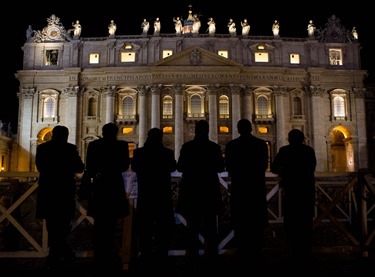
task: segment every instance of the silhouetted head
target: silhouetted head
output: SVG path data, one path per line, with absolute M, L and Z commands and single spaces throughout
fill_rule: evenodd
M 240 119 L 237 124 L 238 133 L 241 135 L 250 134 L 252 131 L 252 123 L 247 119 Z
M 195 136 L 199 137 L 203 137 L 208 136 L 209 130 L 209 123 L 205 120 L 200 120 L 195 123 Z
M 288 134 L 288 140 L 290 144 L 301 144 L 304 142 L 305 136 L 304 138 L 304 134 L 301 130 L 297 129 L 292 129 Z
M 158 144 L 162 143 L 163 133 L 161 129 L 157 128 L 151 128 L 148 133 L 148 138 L 147 136 L 146 144 Z
M 116 124 L 112 123 L 106 123 L 102 128 L 102 132 L 103 138 L 109 138 L 116 139 L 117 137 L 119 128 L 118 128 Z
M 69 133 L 69 129 L 65 126 L 57 125 L 59 126 L 55 126 L 52 131 L 52 140 L 59 141 L 65 141 L 65 143 L 68 139 Z

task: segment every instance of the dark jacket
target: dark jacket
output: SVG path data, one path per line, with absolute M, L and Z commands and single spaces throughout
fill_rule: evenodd
M 59 214 L 69 214 L 73 219 L 75 212 L 75 198 L 76 186 L 75 173 L 81 173 L 84 169 L 84 164 L 77 150 L 76 146 L 70 143 L 51 140 L 42 144 L 38 145 L 36 153 L 35 161 L 37 169 L 40 173 L 39 178 L 39 183 L 37 199 L 36 214 L 36 218 L 44 218 L 47 216 L 59 216 Z
M 90 175 L 94 178 L 95 182 L 94 181 L 93 197 L 89 203 L 88 214 L 94 216 L 101 212 L 102 215 L 109 214 L 118 217 L 122 217 L 127 215 L 129 211 L 128 202 L 125 189 L 124 181 L 122 173 L 128 170 L 130 162 L 129 155 L 128 142 L 124 141 L 102 138 L 91 142 L 90 142 L 87 149 L 86 165 L 86 169 Z

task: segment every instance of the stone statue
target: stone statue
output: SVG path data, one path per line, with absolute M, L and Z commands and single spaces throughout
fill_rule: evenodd
M 241 20 L 242 32 L 242 36 L 248 36 L 250 29 L 250 25 L 248 23 L 247 19 L 244 19 L 243 23 Z
M 148 31 L 150 26 L 149 22 L 145 19 L 144 19 L 141 25 L 142 31 L 143 34 L 146 35 L 148 34 Z
M 73 30 L 74 37 L 80 37 L 82 28 L 80 24 L 79 20 L 75 20 L 77 21 L 74 23 L 72 23 L 73 28 L 74 26 L 74 32 Z
M 173 18 L 173 20 L 175 23 L 175 31 L 177 35 L 180 35 L 182 31 L 182 23 L 180 17 L 176 17 L 178 18 Z
M 235 36 L 236 34 L 236 29 L 235 24 L 233 20 L 234 19 L 230 19 L 227 25 L 228 29 L 229 32 L 231 36 Z
M 199 19 L 197 14 L 195 14 L 194 17 L 194 21 L 192 27 L 192 33 L 197 34 L 199 33 L 199 30 L 201 26 L 201 21 Z
M 352 30 L 352 34 L 354 39 L 357 40 L 358 40 L 358 34 L 356 30 L 356 27 L 353 27 Z
M 316 28 L 312 20 L 310 20 L 307 28 L 308 33 L 308 37 L 310 37 L 310 38 L 314 37 Z
M 156 18 L 155 22 L 154 20 L 154 35 L 159 35 L 160 33 L 161 27 L 161 23 L 159 18 Z
M 208 23 L 208 28 L 207 30 L 209 34 L 210 35 L 214 35 L 216 31 L 216 26 L 215 22 L 212 17 L 210 17 L 208 22 L 207 25 Z
M 114 36 L 117 28 L 116 23 L 115 25 L 114 20 L 111 20 L 110 24 L 108 26 L 109 35 L 112 36 Z
M 273 25 L 272 26 L 272 30 L 274 37 L 279 37 L 279 32 L 280 26 L 278 21 L 276 20 L 275 20 Z
M 29 25 L 26 31 L 26 38 L 27 42 L 30 42 L 32 38 L 33 34 L 33 30 L 31 25 Z

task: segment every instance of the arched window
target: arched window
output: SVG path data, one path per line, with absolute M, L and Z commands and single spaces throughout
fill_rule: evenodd
M 267 103 L 268 101 L 266 97 L 262 95 L 263 96 L 259 96 L 257 100 L 258 114 L 259 115 L 268 115 L 268 110 Z
M 132 97 L 128 96 L 126 96 L 123 100 L 123 114 L 124 118 L 129 119 L 134 117 L 134 101 Z
M 335 96 L 333 100 L 333 111 L 334 117 L 344 117 L 346 116 L 345 111 L 345 101 L 343 97 L 339 96 Z
M 198 95 L 193 95 L 191 98 L 191 112 L 193 115 L 193 117 L 200 117 L 202 104 L 202 100 L 200 96 Z
M 97 100 L 94 98 L 90 98 L 88 102 L 88 109 L 87 116 L 97 116 Z
M 229 118 L 229 98 L 225 95 L 221 95 L 219 99 L 219 117 L 222 118 Z
M 302 108 L 301 99 L 298 97 L 294 97 L 293 100 L 293 115 L 302 115 Z
M 45 98 L 44 102 L 43 117 L 46 118 L 51 118 L 55 117 L 55 109 L 56 111 L 55 103 L 55 99 L 51 97 L 46 97 L 48 98 Z
M 168 95 L 163 98 L 163 118 L 172 118 L 173 114 L 173 102 L 172 97 Z

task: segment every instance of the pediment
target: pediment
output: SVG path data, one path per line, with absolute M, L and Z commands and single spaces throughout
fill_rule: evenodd
M 187 66 L 191 67 L 198 66 L 226 66 L 243 67 L 243 65 L 235 62 L 227 58 L 226 58 L 202 48 L 195 46 L 193 46 L 173 55 L 170 56 L 150 65 L 151 67 L 172 66 Z

